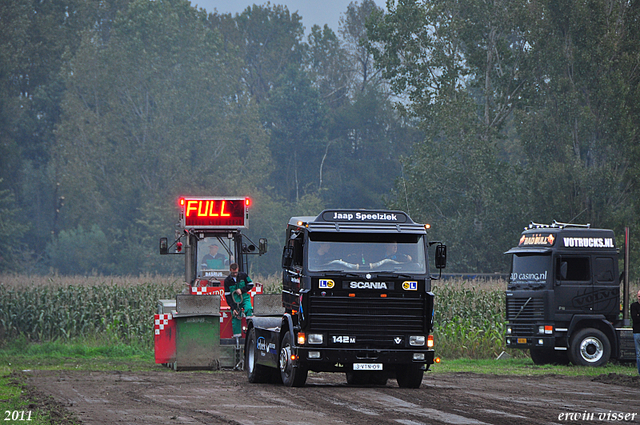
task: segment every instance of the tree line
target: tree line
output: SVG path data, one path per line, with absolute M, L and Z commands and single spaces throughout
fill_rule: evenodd
M 178 261 L 157 255 L 157 238 L 172 235 L 177 217 L 176 199 L 181 195 L 250 196 L 253 200 L 249 237 L 268 237 L 271 253 L 252 262 L 253 272 L 268 273 L 277 271 L 285 224 L 291 215 L 315 215 L 324 208 L 396 208 L 408 211 L 414 220 L 432 224 L 432 238 L 443 239 L 450 247 L 450 271 L 505 272 L 509 263 L 502 253 L 516 243 L 520 230 L 530 221 L 572 221 L 621 230 L 626 224 L 637 230 L 639 63 L 638 4 L 624 1 L 390 1 L 385 12 L 371 0 L 351 3 L 341 17 L 339 29 L 315 26 L 305 33 L 301 16 L 277 4 L 253 5 L 237 15 L 204 12 L 184 0 L 19 0 L 0 5 L 0 271 L 123 274 L 179 272 Z

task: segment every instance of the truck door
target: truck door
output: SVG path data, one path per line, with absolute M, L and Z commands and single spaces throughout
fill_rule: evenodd
M 593 283 L 590 257 L 586 255 L 582 256 L 571 256 L 561 255 L 556 257 L 555 266 L 555 294 L 556 314 L 562 315 L 587 314 L 592 313 L 593 307 Z
M 283 288 L 282 292 L 284 305 L 287 310 L 297 310 L 299 302 L 299 294 L 301 286 L 303 265 L 303 239 L 304 235 L 300 232 L 291 232 L 288 238 L 288 243 L 283 252 Z
M 606 315 L 609 320 L 613 321 L 617 319 L 619 312 L 619 301 L 620 291 L 619 287 L 617 264 L 613 257 L 597 256 L 594 259 L 594 267 L 593 312 Z

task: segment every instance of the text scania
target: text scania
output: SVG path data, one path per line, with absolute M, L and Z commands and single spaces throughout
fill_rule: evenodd
M 388 289 L 387 284 L 384 282 L 364 282 L 360 281 L 360 282 L 359 282 L 354 281 L 350 282 L 350 288 L 353 289 Z
M 335 212 L 333 218 L 335 220 L 344 220 L 349 221 L 353 220 L 364 221 L 398 221 L 397 214 L 387 213 L 364 213 L 356 212 L 355 214 L 351 213 L 341 213 Z
M 595 238 L 573 237 L 567 237 L 563 238 L 564 247 L 579 248 L 614 248 L 614 242 L 613 238 Z

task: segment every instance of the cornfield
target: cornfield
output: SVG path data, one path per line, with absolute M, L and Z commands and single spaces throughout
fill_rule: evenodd
M 159 299 L 171 299 L 184 288 L 181 278 L 148 276 L 107 278 L 99 277 L 65 278 L 54 276 L 44 277 L 0 276 L 0 347 L 12 338 L 23 337 L 30 341 L 72 341 L 96 340 L 108 343 L 125 343 L 147 349 L 153 349 L 153 318 Z M 469 281 L 459 280 L 434 281 L 433 291 L 436 295 L 434 317 L 434 334 L 437 355 L 447 359 L 462 358 L 494 358 L 505 349 L 504 338 L 504 292 L 506 285 L 505 280 Z M 265 293 L 278 293 L 282 287 L 277 274 L 263 278 L 257 277 L 254 281 L 263 283 Z M 520 351 L 510 351 L 514 355 L 527 355 Z M 636 283 L 631 292 L 637 293 Z
M 118 278 L 109 280 L 97 278 L 60 278 L 54 277 L 40 278 L 9 276 L 0 276 L 0 344 L 20 336 L 32 341 L 62 341 L 96 339 L 105 343 L 123 342 L 127 344 L 150 348 L 153 346 L 152 320 L 159 299 L 173 298 L 183 288 L 178 279 L 162 278 Z M 70 281 L 75 284 L 64 284 Z
M 433 291 L 436 296 L 434 312 L 434 336 L 437 355 L 446 358 L 494 358 L 505 349 L 504 338 L 505 324 L 505 304 L 504 293 L 507 283 L 503 280 L 475 280 L 470 283 L 461 279 L 434 281 Z

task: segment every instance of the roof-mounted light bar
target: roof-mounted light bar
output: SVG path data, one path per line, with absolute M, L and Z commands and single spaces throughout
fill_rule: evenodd
M 561 229 L 568 228 L 590 228 L 590 224 L 581 224 L 565 223 L 554 220 L 552 224 L 548 224 L 536 223 L 532 221 L 528 226 L 523 229 L 526 230 L 533 229 L 550 228 L 557 228 Z

